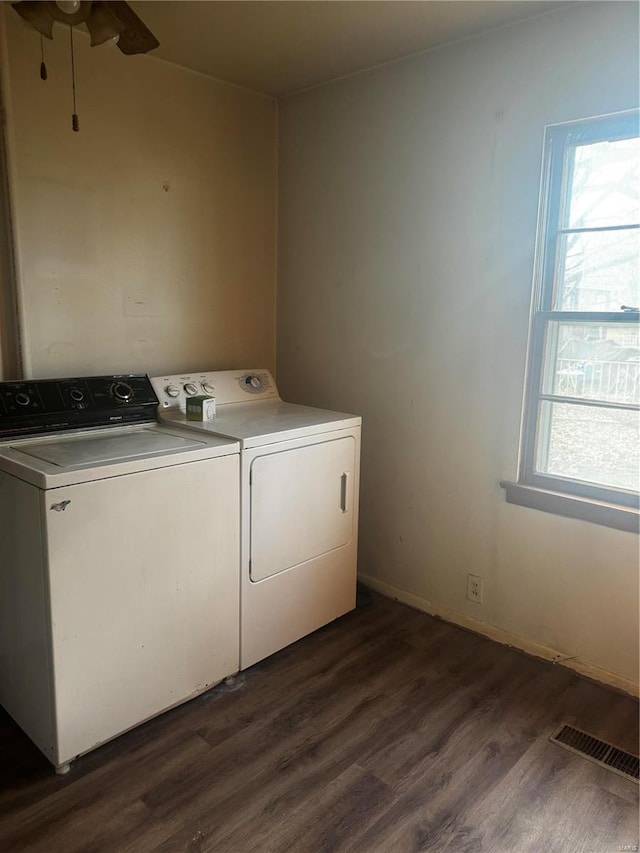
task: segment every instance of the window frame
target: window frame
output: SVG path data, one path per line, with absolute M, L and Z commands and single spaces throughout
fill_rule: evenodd
M 554 310 L 558 247 L 562 234 L 582 230 L 562 228 L 560 221 L 571 185 L 573 161 L 567 161 L 578 144 L 638 137 L 639 111 L 634 110 L 586 120 L 548 126 L 545 135 L 543 166 L 534 268 L 534 282 L 529 329 L 529 339 L 517 483 L 501 483 L 507 490 L 507 501 L 627 530 L 639 531 L 639 497 L 637 492 L 592 484 L 569 477 L 541 473 L 536 470 L 538 435 L 549 415 L 543 413 L 543 401 L 620 410 L 638 411 L 638 405 L 576 398 L 550 393 L 544 391 L 547 338 L 554 326 L 554 321 L 637 325 L 640 319 L 638 312 Z M 640 224 L 584 228 L 585 232 L 637 229 L 640 240 Z

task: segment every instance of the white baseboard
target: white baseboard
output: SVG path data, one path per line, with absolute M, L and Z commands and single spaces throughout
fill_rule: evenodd
M 398 588 L 369 576 L 360 574 L 359 579 L 364 585 L 381 594 L 450 623 L 486 637 L 494 641 L 517 649 L 533 656 L 564 666 L 590 679 L 635 697 L 640 696 L 640 688 L 638 683 L 593 665 L 576 657 L 572 659 L 560 652 L 503 629 L 498 626 L 476 619 L 458 611 L 435 604 L 430 600 Z
M 430 601 L 421 597 L 397 588 L 375 578 L 358 573 L 358 578 L 364 585 L 386 597 L 388 597 L 432 615 L 432 605 Z

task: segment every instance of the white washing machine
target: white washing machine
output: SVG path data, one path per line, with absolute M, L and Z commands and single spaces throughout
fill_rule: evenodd
M 61 773 L 72 759 L 239 671 L 239 443 L 207 434 L 196 435 L 157 423 L 157 400 L 146 375 L 0 383 L 0 703 Z
M 195 430 L 198 434 L 226 436 L 240 441 L 241 562 L 240 666 L 243 670 L 342 615 L 355 608 L 361 417 L 282 402 L 273 378 L 267 370 L 237 370 L 156 377 L 151 380 L 160 402 L 160 418 L 167 423 Z M 185 410 L 187 398 L 199 395 L 214 395 L 218 411 L 215 420 L 201 422 L 187 420 Z

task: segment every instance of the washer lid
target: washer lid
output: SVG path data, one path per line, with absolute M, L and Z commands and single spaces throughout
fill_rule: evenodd
M 136 427 L 116 427 L 83 431 L 76 430 L 45 437 L 18 439 L 0 443 L 0 471 L 17 477 L 42 489 L 56 488 L 155 469 L 214 459 L 237 454 L 240 448 L 238 442 L 214 435 L 200 433 L 189 435 L 182 430 L 172 429 L 167 425 L 155 423 Z
M 68 469 L 81 468 L 94 464 L 113 464 L 135 458 L 141 458 L 202 448 L 204 443 L 195 439 L 179 437 L 174 434 L 144 429 L 137 432 L 95 437 L 73 437 L 58 441 L 29 444 L 19 447 L 22 454 Z

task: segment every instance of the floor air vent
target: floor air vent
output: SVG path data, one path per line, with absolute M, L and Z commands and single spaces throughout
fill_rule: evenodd
M 549 740 L 626 778 L 639 781 L 639 758 L 591 735 L 583 732 L 564 723 L 554 734 L 550 736 Z

